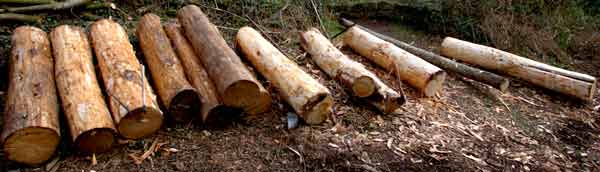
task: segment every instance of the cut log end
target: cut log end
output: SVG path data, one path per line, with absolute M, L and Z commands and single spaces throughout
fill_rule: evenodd
M 352 90 L 356 96 L 361 97 L 367 97 L 372 95 L 376 90 L 376 84 L 372 77 L 366 76 L 361 76 L 357 78 L 356 78 L 352 86 Z
M 169 106 L 169 113 L 174 120 L 178 122 L 188 122 L 194 118 L 200 111 L 201 102 L 199 97 L 195 90 L 191 89 L 187 89 L 185 90 L 179 91 L 171 101 L 171 103 Z
M 259 114 L 268 110 L 271 104 L 271 98 L 269 94 L 265 90 L 261 90 L 259 86 L 254 82 L 247 80 L 242 80 L 230 85 L 225 91 L 223 98 L 224 104 L 237 108 L 244 108 L 245 112 L 251 115 Z
M 83 133 L 75 140 L 75 144 L 79 150 L 84 151 L 82 152 L 88 154 L 97 153 L 101 153 L 110 150 L 115 141 L 115 136 L 114 138 L 115 133 L 112 128 L 97 128 Z
M 403 96 L 396 93 L 388 93 L 386 96 L 385 102 L 385 106 L 383 109 L 383 113 L 385 114 L 389 114 L 393 112 L 397 109 L 401 107 L 405 102 L 406 101 L 404 97 Z
M 443 83 L 444 83 L 446 77 L 446 73 L 443 71 L 438 71 L 432 75 L 425 87 L 423 91 L 426 97 L 434 97 L 438 90 L 439 90 L 443 87 Z
M 122 118 L 118 125 L 118 129 L 121 135 L 126 138 L 132 139 L 136 139 L 144 137 L 149 135 L 153 133 L 159 129 L 162 124 L 163 117 L 162 116 L 160 110 L 156 109 L 152 107 L 147 107 L 145 108 L 139 108 L 129 112 L 126 116 Z
M 334 102 L 333 98 L 328 94 L 326 93 L 321 93 L 323 94 L 319 94 L 316 96 L 312 97 L 303 109 L 305 109 L 304 113 L 302 114 L 301 114 L 303 118 L 307 124 L 319 124 L 326 120 L 329 115 L 330 115 L 332 106 Z
M 32 165 L 38 165 L 44 162 L 49 159 L 53 155 L 60 140 L 60 136 L 54 129 L 37 127 L 30 127 L 28 128 L 24 128 L 15 132 L 8 137 L 5 141 L 3 146 L 7 159 L 17 162 Z

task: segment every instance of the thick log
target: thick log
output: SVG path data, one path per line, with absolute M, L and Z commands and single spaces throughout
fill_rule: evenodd
M 73 26 L 64 25 L 56 28 L 51 32 L 51 38 L 53 53 L 55 60 L 55 72 L 56 82 L 64 113 L 66 117 L 71 135 L 76 147 L 82 152 L 87 153 L 98 153 L 106 151 L 110 149 L 115 141 L 114 137 L 116 130 L 110 113 L 102 95 L 96 76 L 94 69 L 92 51 L 86 34 L 82 28 Z
M 365 31 L 376 36 L 385 41 L 392 43 L 400 48 L 409 52 L 431 63 L 444 69 L 444 70 L 451 71 L 476 81 L 484 83 L 498 89 L 503 92 L 506 91 L 509 85 L 509 80 L 506 78 L 493 73 L 478 69 L 449 59 L 428 51 L 416 47 L 388 36 L 378 33 L 367 28 L 356 24 L 351 21 L 341 18 L 340 23 L 346 27 L 358 26 Z
M 223 104 L 222 104 L 216 88 L 212 80 L 208 75 L 205 69 L 201 64 L 192 47 L 184 35 L 181 26 L 174 22 L 165 24 L 164 28 L 172 43 L 182 63 L 188 79 L 201 97 L 202 106 L 201 113 L 202 120 L 205 124 L 229 121 L 240 113 L 235 113 Z M 232 112 L 230 113 L 224 113 L 226 112 Z
M 46 33 L 40 29 L 35 27 L 23 26 L 15 29 L 12 38 L 12 48 L 10 60 L 8 91 L 5 108 L 4 119 L 4 127 L 1 137 L 3 141 L 3 149 L 6 159 L 30 165 L 38 165 L 46 161 L 51 158 L 55 151 L 60 139 L 59 120 L 59 108 L 54 78 L 54 64 L 51 53 L 50 43 Z
M 513 54 L 493 48 L 464 41 L 449 37 L 443 40 L 441 51 L 443 55 L 491 70 L 496 70 L 546 88 L 585 100 L 592 100 L 596 89 L 596 78 L 585 74 L 569 71 L 548 65 Z
M 386 41 L 382 40 L 358 27 L 354 26 L 354 27 L 349 28 L 345 34 L 344 40 L 345 44 L 349 45 L 355 51 L 373 61 L 377 64 L 392 72 L 396 73 L 397 77 L 407 82 L 414 87 L 418 88 L 425 96 L 430 97 L 434 96 L 437 91 L 441 89 L 446 76 L 445 72 L 439 68 L 416 56 Z
M 246 57 L 262 75 L 272 83 L 279 90 L 281 95 L 304 120 L 309 124 L 318 124 L 325 120 L 331 112 L 331 108 L 333 104 L 333 100 L 328 89 L 302 70 L 297 64 L 290 60 L 275 47 L 265 39 L 255 30 L 249 27 L 243 27 L 238 32 L 236 36 L 236 40 L 239 47 Z
M 386 114 L 390 113 L 396 110 L 405 102 L 405 98 L 402 92 L 398 93 L 383 83 L 375 74 L 368 70 L 360 63 L 353 61 L 336 48 L 331 42 L 316 29 L 313 28 L 301 34 L 301 44 L 305 50 L 309 53 L 318 66 L 326 72 L 329 76 L 337 79 L 350 90 L 359 97 L 361 93 L 371 92 L 371 94 L 363 94 L 363 99 L 377 108 L 382 112 Z
M 242 109 L 249 114 L 258 114 L 269 110 L 271 103 L 271 97 L 265 88 L 261 85 L 244 65 L 239 57 L 228 45 L 215 26 L 211 23 L 206 15 L 202 12 L 200 8 L 194 5 L 188 5 L 178 11 L 178 18 L 190 42 L 203 65 L 206 69 L 210 77 L 215 84 L 220 96 L 225 104 L 229 106 Z
M 103 19 L 93 23 L 90 28 L 90 34 L 94 50 L 97 58 L 100 71 L 108 97 L 109 106 L 118 131 L 124 138 L 135 139 L 150 135 L 159 129 L 162 123 L 163 116 L 157 104 L 156 97 L 142 72 L 142 68 L 129 41 L 126 31 L 117 23 L 111 20 Z
M 169 39 L 160 22 L 160 17 L 150 13 L 143 16 L 139 22 L 136 31 L 142 51 L 150 70 L 154 85 L 165 107 L 167 107 L 169 114 L 175 121 L 182 122 L 188 122 L 200 112 L 200 99 L 195 90 L 187 80 L 183 67 L 170 43 Z

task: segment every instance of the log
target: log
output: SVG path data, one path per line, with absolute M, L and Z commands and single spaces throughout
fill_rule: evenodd
M 301 69 L 298 65 L 289 59 L 255 30 L 249 27 L 243 27 L 238 32 L 236 36 L 236 41 L 239 47 L 246 57 L 260 73 L 276 87 L 286 102 L 290 104 L 297 114 L 303 118 L 306 123 L 311 124 L 318 124 L 322 122 L 328 117 L 331 112 L 331 108 L 333 104 L 333 100 L 328 89 Z
M 43 18 L 44 17 L 31 15 L 27 15 L 12 13 L 3 13 L 1 14 L 0 15 L 0 21 L 5 20 L 16 21 L 32 23 L 36 23 L 40 22 Z
M 165 107 L 167 107 L 169 114 L 175 121 L 182 122 L 190 122 L 194 116 L 197 116 L 200 111 L 200 99 L 196 91 L 187 80 L 183 67 L 170 43 L 169 39 L 161 24 L 160 19 L 157 15 L 149 13 L 143 16 L 139 22 L 136 31 L 142 52 L 144 53 L 145 60 L 149 67 L 157 92 Z
M 395 91 L 382 82 L 375 74 L 365 68 L 365 66 L 360 63 L 353 61 L 336 48 L 330 41 L 315 28 L 313 28 L 301 34 L 301 45 L 311 56 L 318 66 L 326 72 L 330 77 L 335 78 L 352 91 L 354 95 L 362 98 L 370 104 L 374 105 L 377 109 L 386 114 L 393 112 L 405 103 L 405 98 L 402 92 L 399 93 Z M 371 94 L 365 94 L 360 95 L 371 91 Z
M 91 0 L 67 0 L 69 1 L 58 2 L 47 4 L 35 5 L 31 6 L 17 7 L 8 8 L 4 9 L 0 9 L 0 13 L 3 12 L 29 12 L 33 11 L 50 10 L 61 10 L 68 9 L 79 6 L 87 4 L 93 1 Z
M 358 27 L 354 26 L 354 27 L 349 28 L 345 34 L 344 40 L 345 44 L 349 45 L 355 51 L 373 61 L 377 64 L 390 71 L 396 73 L 398 78 L 407 82 L 414 87 L 418 88 L 425 96 L 430 97 L 434 96 L 437 91 L 441 89 L 446 76 L 445 72 L 439 68 L 416 56 L 386 41 L 382 40 Z
M 98 64 L 108 98 L 109 107 L 119 133 L 122 136 L 129 139 L 138 139 L 150 135 L 159 129 L 162 123 L 163 118 L 162 113 L 157 103 L 156 96 L 147 81 L 147 79 L 142 71 L 142 66 L 137 59 L 132 46 L 129 41 L 126 31 L 117 23 L 111 20 L 103 19 L 93 23 L 90 28 L 90 35 L 95 54 L 98 60 Z
M 484 83 L 498 89 L 503 92 L 506 91 L 509 85 L 509 80 L 506 78 L 493 73 L 482 70 L 454 61 L 431 52 L 423 49 L 418 48 L 407 43 L 400 41 L 388 36 L 378 33 L 360 25 L 356 25 L 354 22 L 341 18 L 340 23 L 346 27 L 357 26 L 367 32 L 374 35 L 383 40 L 392 43 L 400 48 L 421 58 L 427 61 L 448 71 L 454 72 L 458 74 L 474 80 L 480 82 Z
M 229 47 L 217 28 L 211 23 L 206 15 L 202 12 L 200 8 L 194 5 L 189 5 L 182 8 L 178 11 L 178 18 L 190 42 L 203 65 L 206 69 L 210 77 L 215 84 L 218 92 L 225 105 L 242 109 L 247 113 L 252 115 L 262 113 L 270 109 L 271 101 L 271 97 L 267 91 L 256 79 L 245 66 L 235 52 Z
M 55 59 L 55 73 L 56 82 L 64 113 L 66 117 L 74 145 L 82 152 L 87 153 L 100 153 L 109 150 L 112 146 L 115 140 L 114 135 L 117 133 L 113 121 L 97 81 L 93 61 L 92 51 L 84 29 L 79 27 L 73 26 L 63 25 L 54 29 L 50 34 L 53 52 Z
M 442 42 L 441 53 L 446 56 L 491 70 L 496 70 L 546 88 L 585 100 L 592 100 L 596 89 L 596 79 L 592 76 L 562 69 L 545 64 L 497 49 L 464 41 L 448 37 Z
M 51 0 L 0 0 L 0 4 L 5 3 L 23 4 L 47 4 L 54 3 L 57 1 Z
M 180 25 L 174 22 L 165 24 L 164 28 L 172 43 L 182 63 L 188 79 L 190 81 L 201 97 L 202 106 L 201 115 L 202 120 L 205 124 L 229 121 L 240 113 L 231 112 L 233 113 L 224 113 L 234 111 L 222 104 L 216 88 L 205 69 L 201 64 L 192 47 L 186 38 Z
M 51 53 L 50 43 L 46 33 L 38 28 L 27 26 L 23 26 L 15 29 L 12 37 L 12 49 L 10 59 L 8 93 L 5 106 L 3 129 L 1 136 L 3 143 L 3 149 L 6 159 L 30 165 L 38 165 L 50 159 L 54 154 L 60 140 L 59 113 L 59 108 L 53 72 L 54 72 L 54 64 Z

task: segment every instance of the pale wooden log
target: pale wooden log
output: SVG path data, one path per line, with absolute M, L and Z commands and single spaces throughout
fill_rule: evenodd
M 52 44 L 53 54 L 55 58 L 55 72 L 56 82 L 64 113 L 68 122 L 70 133 L 75 146 L 82 152 L 87 153 L 98 153 L 107 151 L 111 148 L 115 140 L 114 136 L 116 131 L 113 121 L 99 86 L 94 69 L 92 51 L 86 34 L 82 28 L 74 26 L 63 25 L 54 29 L 50 34 Z
M 215 26 L 211 23 L 206 15 L 202 12 L 200 8 L 194 5 L 188 5 L 178 11 L 178 18 L 190 42 L 199 58 L 215 85 L 220 96 L 225 104 L 229 106 L 242 109 L 249 114 L 258 114 L 269 110 L 271 103 L 271 97 L 265 88 L 261 85 L 244 65 L 239 57 L 227 44 Z
M 395 39 L 385 35 L 381 34 L 359 25 L 357 25 L 353 22 L 343 18 L 341 18 L 340 23 L 346 27 L 350 27 L 355 26 L 359 27 L 365 31 L 374 35 L 385 41 L 392 43 L 400 48 L 409 52 L 435 65 L 444 69 L 444 70 L 451 71 L 466 77 L 489 85 L 493 87 L 498 89 L 503 92 L 506 91 L 509 85 L 509 81 L 508 79 L 493 73 L 481 70 L 449 59 L 428 51 L 416 47 L 404 42 Z
M 422 59 L 399 48 L 394 45 L 379 38 L 363 30 L 356 26 L 349 28 L 345 34 L 344 43 L 351 47 L 355 51 L 373 61 L 377 64 L 394 73 L 402 80 L 407 82 L 414 87 L 418 88 L 425 96 L 430 97 L 434 96 L 436 92 L 442 88 L 446 75 L 444 71 Z
M 493 48 L 464 41 L 449 37 L 446 37 L 442 44 L 441 51 L 443 55 L 491 70 L 499 71 L 549 89 L 579 98 L 585 100 L 592 100 L 596 89 L 596 79 L 591 76 L 554 67 L 519 56 Z
M 201 115 L 203 123 L 208 124 L 217 124 L 221 122 L 231 121 L 234 118 L 239 115 L 222 103 L 212 80 L 208 75 L 205 69 L 201 64 L 193 49 L 183 33 L 181 26 L 174 22 L 165 24 L 164 28 L 170 39 L 173 46 L 178 54 L 186 73 L 188 80 L 190 81 L 201 97 L 202 106 Z
M 363 97 L 364 100 L 373 105 L 385 114 L 391 113 L 400 107 L 405 102 L 405 98 L 402 92 L 398 93 L 386 85 L 373 73 L 369 71 L 361 64 L 350 59 L 340 51 L 324 36 L 316 29 L 313 28 L 301 34 L 301 44 L 305 50 L 309 53 L 318 66 L 326 72 L 329 76 L 338 80 L 356 95 L 361 92 L 366 92 L 364 88 L 368 88 L 369 90 L 373 90 L 370 95 Z
M 117 23 L 111 20 L 103 19 L 93 23 L 90 28 L 90 35 L 95 53 L 98 60 L 98 64 L 108 98 L 109 107 L 117 127 L 118 132 L 125 138 L 134 139 L 141 138 L 150 135 L 159 129 L 162 123 L 163 118 L 162 113 L 158 106 L 155 95 L 145 76 L 142 75 L 142 68 L 129 41 L 126 31 Z
M 38 28 L 27 26 L 15 28 L 12 38 L 12 49 L 10 59 L 8 91 L 5 108 L 4 117 L 4 128 L 1 135 L 3 142 L 3 149 L 6 159 L 30 165 L 38 165 L 50 159 L 54 154 L 60 140 L 59 119 L 59 108 L 54 77 L 54 64 L 51 53 L 50 43 L 46 33 Z
M 279 90 L 281 95 L 303 119 L 307 124 L 318 124 L 322 122 L 328 117 L 331 112 L 331 108 L 333 104 L 333 100 L 328 89 L 302 70 L 297 64 L 290 60 L 275 47 L 265 39 L 255 30 L 249 27 L 243 27 L 238 32 L 236 36 L 237 43 L 247 59 L 252 63 L 255 68 Z
M 169 114 L 175 121 L 182 122 L 190 122 L 200 111 L 200 99 L 196 91 L 187 80 L 184 70 L 173 48 L 170 43 L 169 39 L 160 22 L 160 17 L 150 13 L 143 16 L 139 22 L 136 31 L 141 48 L 153 78 L 154 85 L 165 107 L 167 107 Z

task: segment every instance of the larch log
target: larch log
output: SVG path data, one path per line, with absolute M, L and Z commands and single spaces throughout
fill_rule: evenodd
M 186 75 L 181 63 L 176 54 L 172 46 L 166 33 L 163 29 L 160 19 L 157 15 L 149 13 L 143 16 L 139 22 L 136 31 L 141 49 L 144 55 L 146 63 L 149 67 L 154 84 L 157 92 L 172 119 L 179 122 L 189 122 L 200 112 L 201 104 L 199 96 L 196 91 L 186 79 Z
M 355 51 L 373 61 L 384 68 L 396 74 L 399 79 L 407 82 L 421 91 L 425 96 L 430 97 L 434 96 L 436 92 L 442 88 L 446 75 L 446 74 L 443 70 L 416 56 L 402 49 L 367 32 L 356 26 L 347 29 L 344 38 L 344 43 L 351 47 Z
M 592 100 L 596 90 L 596 79 L 588 75 L 562 69 L 555 67 L 500 50 L 494 48 L 476 44 L 448 37 L 442 43 L 441 51 L 443 55 L 491 70 L 499 71 L 532 83 L 555 91 L 589 101 Z
M 247 113 L 252 115 L 262 113 L 270 109 L 271 103 L 271 97 L 267 91 L 256 79 L 245 66 L 237 54 L 229 47 L 217 28 L 211 23 L 206 15 L 202 12 L 200 8 L 194 5 L 189 5 L 180 9 L 177 16 L 180 23 L 191 44 L 210 77 L 215 84 L 217 90 L 225 105 L 242 109 Z
M 159 129 L 162 124 L 163 118 L 162 112 L 157 103 L 156 96 L 146 78 L 142 72 L 142 67 L 140 63 L 137 59 L 133 48 L 129 41 L 126 31 L 117 23 L 111 20 L 103 19 L 92 23 L 90 30 L 90 34 L 95 54 L 98 60 L 98 64 L 108 98 L 109 107 L 118 131 L 123 137 L 131 139 L 138 139 L 152 134 Z
M 59 108 L 54 77 L 54 64 L 51 53 L 50 42 L 46 33 L 38 28 L 27 26 L 23 26 L 15 29 L 12 36 L 12 49 L 10 57 L 8 92 L 5 106 L 4 121 L 4 128 L 1 135 L 5 157 L 9 160 L 30 165 L 38 165 L 50 159 L 54 154 L 60 139 L 59 114 Z
M 482 70 L 457 62 L 441 56 L 434 53 L 414 46 L 385 35 L 378 33 L 367 28 L 359 25 L 357 25 L 353 22 L 343 18 L 340 18 L 340 23 L 346 27 L 358 26 L 365 31 L 376 36 L 385 41 L 392 43 L 400 48 L 421 58 L 431 63 L 448 71 L 454 72 L 461 75 L 466 77 L 486 84 L 498 89 L 503 92 L 509 87 L 510 81 L 506 78 L 493 73 Z
M 204 124 L 218 124 L 229 121 L 240 116 L 236 112 L 222 103 L 212 80 L 208 75 L 205 69 L 201 64 L 193 49 L 183 33 L 181 26 L 174 22 L 166 23 L 164 27 L 176 51 L 177 52 L 185 70 L 187 77 L 197 91 L 201 96 L 202 107 L 201 112 L 201 117 Z
M 365 100 L 370 104 L 374 105 L 377 109 L 386 114 L 393 112 L 405 103 L 405 98 L 402 92 L 396 92 L 385 84 L 373 73 L 365 68 L 362 64 L 352 60 L 345 55 L 340 51 L 323 35 L 317 30 L 317 29 L 313 28 L 301 34 L 301 45 L 311 56 L 318 66 L 326 72 L 330 77 L 335 78 L 339 81 L 355 95 Z M 362 94 L 366 96 L 360 96 L 360 93 L 366 93 L 368 89 L 371 94 Z
M 239 47 L 246 57 L 260 73 L 276 87 L 286 102 L 290 104 L 297 114 L 303 118 L 306 123 L 311 124 L 318 124 L 324 121 L 331 113 L 331 108 L 333 104 L 333 100 L 328 89 L 301 69 L 297 64 L 290 60 L 275 47 L 270 43 L 258 32 L 252 28 L 248 27 L 243 27 L 238 32 L 236 36 L 236 40 Z
M 112 146 L 115 140 L 116 130 L 111 116 L 99 86 L 94 68 L 92 52 L 87 36 L 83 28 L 65 25 L 54 28 L 50 35 L 53 53 L 55 60 L 55 73 L 56 83 L 63 110 L 67 120 L 71 136 L 75 146 L 83 153 L 100 153 L 109 150 Z

